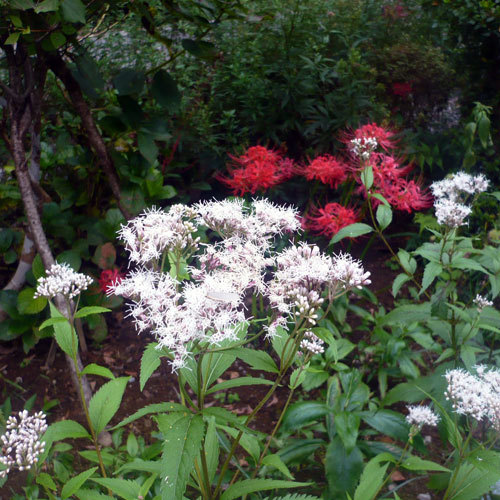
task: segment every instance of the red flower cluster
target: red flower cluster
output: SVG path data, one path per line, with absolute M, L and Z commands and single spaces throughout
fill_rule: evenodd
M 359 221 L 359 215 L 357 211 L 351 208 L 345 207 L 336 202 L 326 204 L 323 208 L 318 208 L 313 206 L 310 214 L 306 215 L 304 227 L 316 233 L 331 237 L 336 234 L 342 228 Z
M 295 172 L 295 167 L 293 161 L 283 157 L 281 153 L 266 148 L 262 146 L 254 146 L 249 148 L 243 155 L 236 157 L 229 155 L 232 160 L 232 164 L 228 165 L 229 174 L 227 177 L 222 175 L 216 177 L 232 190 L 235 195 L 242 196 L 246 193 L 254 194 L 258 191 L 270 188 L 287 180 L 293 176 Z
M 399 178 L 390 183 L 386 183 L 382 186 L 381 193 L 395 209 L 410 213 L 415 210 L 422 210 L 430 207 L 433 203 L 433 197 L 427 189 L 423 189 L 421 185 L 418 181 Z
M 325 155 L 316 157 L 310 164 L 304 167 L 302 171 L 307 180 L 318 180 L 324 184 L 328 184 L 331 188 L 335 188 L 347 179 L 347 174 L 348 168 L 346 164 L 327 154 Z
M 116 283 L 120 283 L 125 276 L 117 269 L 109 269 L 107 270 L 103 270 L 98 280 L 100 291 L 104 293 L 108 293 L 108 288 Z
M 391 131 L 382 127 L 381 127 L 374 123 L 369 123 L 358 128 L 351 134 L 344 134 L 341 140 L 348 144 L 353 138 L 360 139 L 375 138 L 378 144 L 383 150 L 388 151 L 395 148 L 396 144 L 394 137 L 395 134 Z

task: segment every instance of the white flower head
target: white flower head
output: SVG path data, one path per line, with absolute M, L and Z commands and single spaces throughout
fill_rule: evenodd
M 469 206 L 457 202 L 449 199 L 444 198 L 442 199 L 437 199 L 434 204 L 435 211 L 438 224 L 447 226 L 451 228 L 456 228 L 466 224 L 466 219 L 470 214 L 472 210 Z
M 378 143 L 376 137 L 363 137 L 361 138 L 356 138 L 351 140 L 349 144 L 349 148 L 351 152 L 354 156 L 360 157 L 361 159 L 367 161 L 370 157 L 371 153 L 377 149 Z
M 90 277 L 74 271 L 67 263 L 55 264 L 47 271 L 46 276 L 39 279 L 36 291 L 34 295 L 35 298 L 42 296 L 50 299 L 59 294 L 63 295 L 71 299 L 79 294 L 84 290 L 86 290 L 93 280 Z
M 473 302 L 476 306 L 479 311 L 483 309 L 488 306 L 493 306 L 493 302 L 482 296 L 478 294 L 477 294 Z
M 411 425 L 419 428 L 420 429 L 425 425 L 433 426 L 433 427 L 437 425 L 439 421 L 439 417 L 434 413 L 430 407 L 426 406 L 407 406 L 408 414 L 406 417 L 407 422 Z
M 6 426 L 6 431 L 0 438 L 2 448 L 1 449 L 0 462 L 7 468 L 0 472 L 0 478 L 5 477 L 13 467 L 21 471 L 28 470 L 38 462 L 38 456 L 44 452 L 45 444 L 40 438 L 47 428 L 46 417 L 42 411 L 30 416 L 26 410 L 24 410 L 18 413 L 18 417 L 11 416 L 7 421 Z
M 460 369 L 450 370 L 445 375 L 448 385 L 445 395 L 448 400 L 450 400 L 455 411 L 460 414 L 470 416 L 478 421 L 489 420 L 493 427 L 500 432 L 500 370 L 496 369 L 490 369 L 483 365 L 475 366 L 477 376 Z
M 300 344 L 300 348 L 302 349 L 302 352 L 307 351 L 313 354 L 320 354 L 324 352 L 324 344 L 322 340 L 315 334 L 311 331 L 307 331 L 304 333 L 304 337 Z
M 371 274 L 370 272 L 365 272 L 360 262 L 354 259 L 349 254 L 341 253 L 333 257 L 333 266 L 332 273 L 334 278 L 343 284 L 345 288 L 360 288 L 365 285 L 369 285 L 371 281 L 369 278 Z

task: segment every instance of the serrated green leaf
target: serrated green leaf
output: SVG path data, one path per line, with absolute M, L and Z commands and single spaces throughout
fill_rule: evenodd
M 37 280 L 45 276 L 45 269 L 42 262 L 41 258 L 39 254 L 37 254 L 34 259 L 32 265 L 32 271 L 34 276 Z
M 150 343 L 145 349 L 141 360 L 140 373 L 140 390 L 142 391 L 146 383 L 154 372 L 161 364 L 161 358 L 164 354 L 156 348 L 158 344 L 156 343 Z
M 328 481 L 331 498 L 340 498 L 347 493 L 353 493 L 359 478 L 363 469 L 363 456 L 358 448 L 354 448 L 350 454 L 347 454 L 344 446 L 339 437 L 335 437 L 327 447 L 325 467 L 326 475 Z
M 310 486 L 312 483 L 304 483 L 267 479 L 248 479 L 236 483 L 231 486 L 225 491 L 221 497 L 221 500 L 233 500 L 244 496 L 254 492 L 270 490 L 275 489 L 294 488 Z
M 40 325 L 39 330 L 42 330 L 57 323 L 61 323 L 66 322 L 67 324 L 68 320 L 64 317 L 58 317 L 54 318 L 50 318 L 46 320 Z
M 156 403 L 148 405 L 142 408 L 128 417 L 123 420 L 118 424 L 110 429 L 113 430 L 120 428 L 146 415 L 156 413 L 160 413 L 174 411 L 185 411 L 186 409 L 184 406 L 177 403 L 166 403 Z
M 219 440 L 217 435 L 216 426 L 216 421 L 215 417 L 211 416 L 207 418 L 208 423 L 207 428 L 205 439 L 205 447 L 208 477 L 210 483 L 212 482 L 215 476 L 217 470 L 219 459 L 220 449 L 219 444 Z
M 107 368 L 101 366 L 94 363 L 91 363 L 85 367 L 81 373 L 83 374 L 81 375 L 96 375 L 104 377 L 110 379 L 114 379 L 115 377 L 113 373 Z
M 361 476 L 359 484 L 355 491 L 354 500 L 374 500 L 381 486 L 382 486 L 389 463 L 382 465 L 379 456 L 372 458 L 365 467 Z M 391 457 L 390 456 L 392 462 L 392 455 Z
M 273 382 L 268 380 L 252 377 L 241 377 L 233 379 L 224 381 L 220 383 L 215 385 L 206 392 L 207 395 L 218 391 L 231 389 L 237 387 L 252 385 L 273 385 Z
M 238 348 L 230 351 L 231 353 L 235 353 L 238 358 L 242 360 L 256 370 L 260 370 L 269 372 L 274 373 L 279 373 L 279 370 L 274 361 L 269 354 L 264 351 L 258 351 L 248 348 Z
M 117 495 L 125 500 L 136 500 L 139 496 L 140 489 L 140 485 L 136 481 L 123 479 L 113 478 L 94 478 L 91 480 L 107 488 Z
M 329 413 L 329 409 L 322 403 L 314 401 L 308 402 L 296 402 L 289 407 L 284 416 L 282 424 L 282 429 L 287 430 L 298 429 L 311 422 L 316 421 Z
M 393 283 L 392 290 L 393 297 L 396 297 L 402 286 L 411 279 L 411 277 L 405 273 L 400 273 L 395 279 Z
M 450 472 L 450 469 L 431 461 L 422 459 L 416 456 L 409 456 L 401 463 L 401 467 L 402 467 L 408 470 L 425 471 L 429 471 Z
M 105 427 L 113 417 L 119 408 L 129 377 L 121 377 L 112 380 L 103 385 L 94 395 L 90 401 L 89 406 L 89 415 L 96 434 L 99 434 Z
M 36 483 L 39 484 L 45 488 L 53 490 L 57 490 L 57 486 L 50 475 L 44 472 L 41 472 L 37 474 L 36 479 Z
M 88 306 L 80 309 L 79 309 L 75 315 L 75 318 L 82 318 L 91 315 L 103 313 L 110 312 L 111 310 L 107 308 L 99 306 Z
M 182 500 L 190 474 L 194 467 L 194 461 L 200 451 L 205 429 L 204 421 L 200 415 L 188 415 L 178 420 L 164 436 L 164 449 L 162 457 L 162 500 Z
M 72 478 L 66 483 L 62 489 L 61 494 L 61 499 L 64 500 L 77 492 L 80 488 L 93 474 L 97 470 L 97 466 L 83 472 Z
M 280 471 L 283 475 L 292 480 L 294 479 L 293 476 L 288 468 L 279 455 L 275 454 L 272 454 L 265 456 L 261 464 L 273 467 Z
M 373 228 L 367 224 L 361 223 L 354 223 L 339 230 L 333 237 L 330 242 L 330 244 L 334 244 L 338 242 L 347 237 L 351 238 L 355 238 L 371 232 L 373 232 Z

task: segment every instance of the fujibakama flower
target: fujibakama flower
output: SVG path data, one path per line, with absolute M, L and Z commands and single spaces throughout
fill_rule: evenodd
M 477 294 L 473 302 L 475 302 L 474 303 L 478 309 L 480 311 L 486 307 L 489 306 L 493 306 L 493 302 L 482 296 L 478 294 Z
M 38 462 L 39 455 L 43 453 L 45 447 L 45 443 L 39 439 L 47 428 L 46 417 L 43 412 L 39 412 L 31 416 L 25 410 L 18 413 L 18 417 L 11 416 L 7 421 L 6 426 L 6 431 L 0 438 L 2 445 L 0 458 L 0 462 L 7 468 L 0 472 L 0 478 L 5 477 L 13 467 L 21 471 L 28 470 Z
M 431 190 L 436 199 L 446 199 L 458 203 L 464 203 L 470 195 L 478 194 L 487 190 L 489 185 L 489 181 L 485 176 L 481 174 L 473 176 L 464 172 L 459 172 L 440 181 L 434 182 L 430 187 Z
M 496 431 L 500 431 L 500 370 L 496 369 L 490 369 L 483 365 L 475 366 L 476 376 L 461 369 L 450 370 L 445 374 L 448 384 L 445 396 L 451 402 L 455 411 L 460 414 L 470 416 L 479 422 L 485 419 L 489 420 Z
M 343 206 L 334 202 L 326 204 L 324 207 L 312 207 L 310 213 L 305 216 L 305 227 L 311 231 L 331 237 L 337 233 L 342 228 L 359 221 L 359 215 L 357 211 L 351 208 Z
M 42 296 L 50 299 L 59 294 L 63 295 L 71 299 L 87 289 L 92 282 L 92 278 L 81 273 L 76 273 L 67 263 L 55 264 L 47 271 L 46 276 L 39 279 L 36 291 L 34 295 L 35 298 Z
M 154 207 L 145 211 L 140 215 L 121 227 L 118 233 L 121 240 L 125 243 L 125 247 L 128 252 L 131 261 L 141 264 L 145 264 L 157 260 L 167 251 L 179 251 L 192 252 L 196 250 L 200 238 L 193 237 L 196 228 L 193 222 L 196 214 L 193 209 L 184 205 L 179 204 L 171 206 L 168 212 Z
M 319 337 L 311 331 L 307 331 L 304 333 L 304 337 L 300 344 L 300 348 L 304 351 L 308 351 L 313 354 L 319 354 L 324 352 L 324 344 Z
M 286 158 L 280 153 L 262 146 L 254 146 L 247 149 L 245 153 L 238 157 L 229 155 L 233 162 L 228 165 L 228 176 L 218 175 L 217 178 L 232 190 L 235 195 L 242 196 L 246 193 L 254 194 L 258 191 L 265 190 L 277 185 L 291 178 L 295 172 L 295 167 L 292 160 Z
M 108 292 L 108 288 L 115 284 L 116 282 L 120 282 L 125 276 L 118 270 L 120 269 L 108 269 L 102 271 L 98 280 L 100 291 L 107 294 Z
M 439 417 L 434 413 L 430 407 L 426 406 L 408 406 L 408 415 L 405 417 L 408 423 L 413 426 L 413 425 L 421 429 L 425 425 L 433 426 L 433 427 L 437 425 L 439 421 Z
M 318 156 L 302 169 L 303 174 L 307 180 L 319 180 L 321 183 L 326 184 L 335 189 L 343 182 L 347 179 L 348 166 L 343 162 L 330 155 Z
M 339 255 L 333 256 L 333 265 L 332 274 L 333 278 L 341 283 L 344 288 L 361 288 L 365 285 L 369 285 L 371 281 L 369 278 L 371 274 L 370 272 L 365 272 L 360 262 L 352 258 L 352 256 L 346 253 L 340 253 Z
M 435 212 L 438 224 L 447 226 L 451 228 L 457 228 L 466 223 L 466 218 L 470 215 L 472 211 L 471 207 L 451 200 L 446 198 L 437 199 L 434 204 Z

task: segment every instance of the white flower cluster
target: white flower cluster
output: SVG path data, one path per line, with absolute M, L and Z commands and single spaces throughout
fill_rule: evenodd
M 241 199 L 214 201 L 200 203 L 195 206 L 198 216 L 198 222 L 217 232 L 224 238 L 229 238 L 234 236 L 261 244 L 263 240 L 268 240 L 276 235 L 281 235 L 285 233 L 296 233 L 300 228 L 300 221 L 297 210 L 292 207 L 280 207 L 264 199 L 253 200 L 252 207 L 247 207 Z
M 431 408 L 427 406 L 408 406 L 408 415 L 406 416 L 406 420 L 410 425 L 418 427 L 419 430 L 425 425 L 433 426 L 433 427 L 437 425 L 439 421 L 439 417 L 435 414 Z
M 0 472 L 0 478 L 6 477 L 12 468 L 17 468 L 21 471 L 30 469 L 33 465 L 37 463 L 39 455 L 44 451 L 45 443 L 39 440 L 47 428 L 46 417 L 43 412 L 39 412 L 30 417 L 25 409 L 18 414 L 19 420 L 13 416 L 9 417 L 6 424 L 7 431 L 0 438 L 2 445 L 2 453 L 0 456 L 0 463 L 6 466 L 6 469 Z
M 332 257 L 322 254 L 317 246 L 310 246 L 301 242 L 298 246 L 293 246 L 284 250 L 276 259 L 277 268 L 274 275 L 274 279 L 268 284 L 268 296 L 271 306 L 284 316 L 296 320 L 300 318 L 307 320 L 308 324 L 315 325 L 317 317 L 316 311 L 324 301 L 322 297 L 322 291 L 327 290 L 330 301 L 341 290 L 369 284 L 370 273 L 364 271 L 360 263 L 354 260 L 348 254 L 341 254 Z M 276 329 L 272 329 L 268 332 L 271 336 Z M 280 326 L 284 326 L 282 321 Z
M 159 259 L 165 251 L 189 250 L 196 251 L 200 238 L 192 237 L 196 230 L 194 222 L 197 213 L 189 207 L 178 204 L 172 206 L 168 212 L 153 207 L 122 226 L 118 234 L 127 249 L 131 261 L 140 264 L 145 264 Z
M 493 302 L 482 296 L 478 294 L 477 294 L 473 302 L 476 306 L 479 311 L 483 309 L 488 306 L 493 306 Z
M 361 138 L 355 138 L 350 141 L 349 148 L 352 154 L 358 157 L 365 161 L 369 160 L 371 153 L 377 149 L 378 143 L 376 137 L 365 137 Z
M 496 369 L 489 369 L 483 365 L 475 366 L 476 376 L 461 369 L 450 370 L 445 374 L 448 384 L 447 390 L 445 394 L 446 398 L 452 402 L 453 407 L 457 413 L 470 416 L 479 421 L 486 419 L 490 421 L 495 430 L 500 431 L 500 370 Z
M 61 294 L 71 299 L 87 289 L 92 282 L 92 278 L 81 273 L 76 273 L 67 263 L 55 264 L 46 272 L 47 276 L 39 279 L 36 291 L 34 295 L 35 298 L 42 296 L 50 299 L 59 294 Z
M 225 340 L 236 338 L 236 326 L 246 320 L 245 311 L 249 290 L 268 299 L 272 311 L 273 320 L 267 328 L 269 335 L 273 335 L 279 325 L 286 329 L 288 319 L 306 318 L 309 325 L 314 325 L 317 318 L 316 311 L 323 302 L 322 293 L 326 290 L 331 301 L 336 292 L 369 283 L 369 273 L 365 273 L 359 263 L 346 255 L 331 257 L 321 254 L 318 248 L 302 244 L 288 248 L 279 254 L 273 255 L 271 242 L 274 237 L 299 230 L 300 224 L 296 209 L 277 206 L 263 200 L 257 200 L 250 206 L 246 206 L 241 199 L 201 203 L 191 208 L 175 209 L 177 214 L 189 214 L 192 227 L 188 232 L 192 235 L 201 224 L 218 233 L 223 239 L 213 244 L 196 244 L 196 250 L 204 250 L 194 256 L 193 265 L 187 269 L 192 280 L 179 282 L 170 276 L 144 268 L 136 270 L 120 282 L 110 287 L 108 292 L 131 299 L 130 313 L 140 333 L 148 329 L 157 339 L 159 346 L 167 348 L 174 356 L 172 363 L 174 370 L 184 366 L 193 342 L 201 341 L 218 346 Z M 133 238 L 141 224 L 141 235 L 148 234 L 146 244 L 144 237 L 136 240 L 135 252 L 145 251 L 148 258 L 141 256 L 134 257 L 135 262 L 146 263 L 151 255 L 154 260 L 167 247 L 161 235 L 169 232 L 161 229 L 161 221 L 156 225 L 158 234 L 144 229 L 144 220 L 153 216 L 170 223 L 159 211 L 151 211 L 128 224 L 121 232 L 123 238 L 126 228 L 133 228 Z M 315 351 L 320 352 L 316 338 L 309 336 L 305 339 Z M 193 240 L 188 239 L 185 247 L 194 249 Z M 180 249 L 183 231 L 178 232 Z
M 434 206 L 438 223 L 452 228 L 456 228 L 464 224 L 466 219 L 471 214 L 471 207 L 466 204 L 467 199 L 472 195 L 478 194 L 487 190 L 490 182 L 481 174 L 473 176 L 464 172 L 459 172 L 447 178 L 433 183 L 430 187 L 435 199 Z
M 314 354 L 319 354 L 324 352 L 324 344 L 318 336 L 311 331 L 306 331 L 303 339 L 300 344 L 300 348 L 304 351 L 308 351 Z

